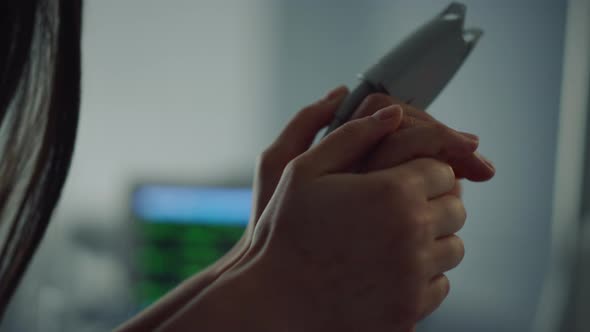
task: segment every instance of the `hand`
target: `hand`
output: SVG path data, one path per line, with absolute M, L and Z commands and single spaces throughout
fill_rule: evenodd
M 494 169 L 475 152 L 478 144 L 477 137 L 471 134 L 457 132 L 439 122 L 430 115 L 404 104 L 404 117 L 399 129 L 386 136 L 367 158 L 359 162 L 365 171 L 373 171 L 400 164 L 421 157 L 431 157 L 450 163 L 459 178 L 463 174 L 471 180 L 485 180 L 494 175 Z M 248 228 L 239 243 L 225 258 L 224 271 L 240 260 L 251 244 L 253 235 L 257 222 L 273 194 L 287 164 L 307 150 L 320 129 L 329 123 L 342 100 L 347 94 L 346 88 L 340 87 L 331 92 L 323 99 L 305 108 L 295 116 L 271 146 L 259 157 L 254 186 L 254 202 L 252 215 Z M 375 94 L 368 97 L 352 117 L 356 119 L 370 115 L 383 108 L 396 102 L 392 97 L 381 94 Z M 460 198 L 460 183 L 457 181 L 450 193 Z M 455 241 L 461 241 L 458 237 Z
M 254 184 L 254 201 L 252 215 L 255 224 L 272 196 L 287 164 L 304 152 L 308 150 L 319 131 L 330 123 L 339 106 L 348 93 L 348 89 L 343 85 L 332 90 L 322 99 L 304 108 L 295 115 L 272 144 L 260 155 L 257 161 Z
M 219 275 L 240 259 L 251 244 L 253 233 L 259 218 L 273 194 L 287 164 L 302 153 L 308 150 L 319 131 L 329 124 L 343 99 L 348 93 L 348 89 L 344 86 L 339 86 L 328 93 L 321 99 L 305 107 L 294 116 L 277 138 L 258 158 L 254 178 L 252 211 L 248 225 L 242 237 L 226 255 L 215 264 L 219 266 L 217 270 Z
M 424 139 L 416 140 L 414 135 L 404 135 L 396 140 L 383 140 L 383 142 L 396 142 L 397 145 L 403 147 L 414 147 L 399 150 L 394 154 L 399 154 L 403 157 L 397 159 L 398 163 L 414 155 L 412 149 L 418 149 L 420 153 L 428 154 L 435 151 L 427 147 L 434 142 L 445 143 L 438 146 L 443 147 L 452 148 L 454 142 L 461 142 L 461 140 L 446 140 L 442 138 L 452 138 L 457 136 L 447 134 L 452 129 L 442 126 L 429 126 L 427 122 L 437 122 L 425 113 L 411 109 L 406 109 L 405 116 L 401 128 L 406 129 L 418 126 L 426 126 L 435 135 L 425 136 L 433 139 L 432 140 Z M 288 163 L 290 159 L 296 157 L 298 153 L 278 153 L 284 150 L 288 145 L 283 145 L 278 139 L 266 152 L 258 165 L 265 165 L 268 167 L 259 167 L 258 175 L 263 175 L 256 183 L 258 193 L 253 215 L 249 229 L 255 224 L 275 189 L 276 184 L 284 166 Z M 373 95 L 368 98 L 363 105 L 357 111 L 357 117 L 374 113 L 376 110 L 393 102 L 389 97 L 381 95 Z M 299 128 L 296 122 L 316 123 L 320 127 L 320 123 L 328 123 L 325 119 L 321 121 L 317 121 L 303 120 L 306 118 L 315 117 L 320 112 L 317 108 L 313 111 L 311 111 L 321 103 L 317 103 L 307 108 L 296 117 L 287 128 Z M 181 324 L 187 323 L 187 313 L 194 315 L 195 311 L 190 309 L 203 304 L 207 300 L 201 300 L 185 307 L 184 314 L 180 312 L 176 320 L 172 318 L 170 322 L 172 327 L 176 326 L 175 322 Z M 213 286 L 208 288 L 207 294 L 217 294 L 222 288 L 222 293 L 221 297 L 210 296 L 204 296 L 210 299 L 213 297 L 214 302 L 219 299 L 234 296 L 235 298 L 234 290 L 224 296 L 223 291 L 227 287 L 217 287 Z M 298 136 L 290 136 L 298 131 L 286 129 L 281 136 L 284 142 L 294 141 L 286 138 L 295 138 Z M 312 139 L 303 140 L 309 143 L 300 145 L 300 153 L 307 149 Z M 457 182 L 454 188 L 448 193 L 458 195 L 460 188 Z M 311 129 L 307 135 L 315 136 L 317 129 L 313 130 L 313 125 L 306 127 Z M 406 139 L 408 143 L 418 141 L 422 144 L 403 144 L 402 138 Z M 237 317 L 237 313 L 243 313 L 243 308 L 238 308 L 232 315 Z M 373 153 L 373 158 L 374 162 L 379 162 L 378 154 Z M 231 278 L 232 273 L 227 273 L 222 279 L 226 280 Z M 365 157 L 365 163 L 369 165 L 371 158 Z M 337 106 L 335 106 L 326 112 L 333 113 Z M 482 167 L 482 162 L 477 162 L 472 165 Z M 367 171 L 378 166 L 366 166 Z M 260 298 L 259 294 L 253 294 L 252 298 Z M 249 259 L 244 259 L 242 265 L 247 263 Z M 223 304 L 227 307 L 227 300 L 223 300 Z M 215 284 L 224 284 L 224 282 L 220 281 Z M 196 312 L 206 312 L 206 310 L 199 310 Z M 280 149 L 274 149 L 279 146 L 284 146 Z M 251 241 L 251 236 L 249 236 L 247 241 Z M 346 94 L 345 88 L 342 97 Z M 468 134 L 462 134 L 460 135 L 472 136 Z M 284 134 L 290 131 L 290 135 Z M 200 316 L 207 317 L 207 315 L 198 315 Z M 188 319 L 189 323 L 194 320 Z M 395 160 L 391 160 L 388 162 L 395 162 Z M 245 284 L 249 284 L 241 282 L 240 285 Z M 455 240 L 460 243 L 460 239 Z M 357 163 L 363 163 L 358 160 Z M 279 156 L 287 156 L 282 158 Z M 303 116 L 303 113 L 308 113 Z M 272 165 L 277 167 L 270 167 Z
M 477 135 L 458 132 L 444 125 L 426 113 L 410 106 L 401 104 L 404 109 L 404 115 L 401 129 L 389 136 L 365 163 L 364 170 L 377 170 L 385 162 L 395 165 L 419 157 L 431 157 L 452 163 L 458 177 L 476 181 L 487 180 L 493 176 L 494 170 L 490 163 L 480 155 L 474 152 L 477 147 Z M 274 192 L 285 167 L 291 160 L 308 150 L 317 133 L 330 122 L 339 105 L 348 93 L 347 87 L 341 86 L 331 91 L 321 100 L 304 108 L 294 117 L 275 141 L 258 158 L 254 183 L 254 202 L 250 225 L 247 229 L 252 230 Z M 368 96 L 353 115 L 352 120 L 371 115 L 385 107 L 398 103 L 396 98 L 380 93 Z
M 365 174 L 342 173 L 346 169 L 364 158 L 374 145 L 401 124 L 401 111 L 384 121 L 369 117 L 348 123 L 289 164 L 272 199 L 257 225 L 249 263 L 236 268 L 237 273 L 254 275 L 260 291 L 256 296 L 267 301 L 266 309 L 281 322 L 270 330 L 282 330 L 287 325 L 295 330 L 314 331 L 333 330 L 404 331 L 437 307 L 448 293 L 449 283 L 443 273 L 457 265 L 463 257 L 463 243 L 453 234 L 461 228 L 465 220 L 463 205 L 457 197 L 446 194 L 455 186 L 455 176 L 451 167 L 433 159 L 419 159 L 391 168 Z
M 364 164 L 361 168 L 367 170 L 373 170 L 381 168 L 385 164 L 398 164 L 419 157 L 432 157 L 448 163 L 452 166 L 458 179 L 465 178 L 472 181 L 486 181 L 493 177 L 495 169 L 491 162 L 475 151 L 478 145 L 478 137 L 472 134 L 459 132 L 444 125 L 428 114 L 411 106 L 400 103 L 393 97 L 383 94 L 372 94 L 366 98 L 351 118 L 356 119 L 372 115 L 378 110 L 394 104 L 399 104 L 404 110 L 404 118 L 399 130 L 389 135 L 380 145 Z
M 254 228 L 259 217 L 273 193 L 285 166 L 290 161 L 308 148 L 316 134 L 320 129 L 328 124 L 341 101 L 348 92 L 344 86 L 335 89 L 321 100 L 305 108 L 296 115 L 276 141 L 265 151 L 259 159 L 255 178 L 253 211 L 247 228 L 240 240 L 236 243 L 232 249 L 205 270 L 185 281 L 153 305 L 119 327 L 118 331 L 153 331 L 160 325 L 164 328 L 163 322 L 185 307 L 190 307 L 190 302 L 208 289 L 227 270 L 240 260 L 250 245 Z
M 384 163 L 394 165 L 419 157 L 432 157 L 450 163 L 459 177 L 466 177 L 471 180 L 483 180 L 493 176 L 493 170 L 472 152 L 478 147 L 474 135 L 458 132 L 444 125 L 429 115 L 408 105 L 404 105 L 405 110 L 401 130 L 391 134 L 367 160 L 363 161 L 362 170 L 378 170 Z M 341 86 L 332 90 L 322 99 L 304 108 L 292 119 L 279 136 L 258 158 L 254 181 L 253 209 L 249 224 L 242 238 L 222 260 L 220 273 L 239 260 L 250 244 L 254 229 L 259 218 L 273 194 L 285 167 L 290 161 L 309 149 L 317 133 L 330 122 L 339 106 L 348 93 L 347 87 Z M 380 109 L 397 102 L 394 98 L 384 94 L 372 94 L 366 98 L 353 115 L 351 119 L 356 119 L 374 114 Z M 457 181 L 455 189 L 456 195 L 460 194 L 460 185 Z
M 383 140 L 380 145 L 367 160 L 363 161 L 361 169 L 368 171 L 381 169 L 386 165 L 396 165 L 420 157 L 433 157 L 451 164 L 458 178 L 466 177 L 476 181 L 484 181 L 490 179 L 495 174 L 495 169 L 489 161 L 475 151 L 478 145 L 478 137 L 472 134 L 457 132 L 447 127 L 429 115 L 408 105 L 403 105 L 405 113 L 402 129 L 396 131 Z M 374 94 L 367 97 L 351 118 L 356 119 L 371 115 L 379 109 L 398 103 L 393 97 L 383 94 Z M 458 179 L 453 189 L 449 194 L 461 197 L 461 186 Z M 411 327 L 410 331 L 415 331 L 415 327 Z

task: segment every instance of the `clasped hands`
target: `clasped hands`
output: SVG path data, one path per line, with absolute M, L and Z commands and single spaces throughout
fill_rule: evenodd
M 242 239 L 214 268 L 217 278 L 199 297 L 191 318 L 171 320 L 168 327 L 184 326 L 192 320 L 197 321 L 204 312 L 227 315 L 226 328 L 238 328 L 243 331 L 407 331 L 441 304 L 449 292 L 450 284 L 444 273 L 457 266 L 464 256 L 463 242 L 456 234 L 466 222 L 466 212 L 460 194 L 459 180 L 484 181 L 494 176 L 495 168 L 476 151 L 479 141 L 477 136 L 451 129 L 424 112 L 403 104 L 384 94 L 375 94 L 366 98 L 351 120 L 311 147 L 316 134 L 330 122 L 348 90 L 340 86 L 327 96 L 297 113 L 275 141 L 259 158 L 255 182 L 252 218 Z

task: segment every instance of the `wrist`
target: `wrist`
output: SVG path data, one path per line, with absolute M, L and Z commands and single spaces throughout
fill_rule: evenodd
M 279 321 L 274 313 L 271 297 L 265 290 L 260 281 L 258 269 L 242 260 L 238 266 L 233 266 L 196 297 L 162 325 L 158 331 L 172 331 L 199 330 L 215 332 L 220 331 L 270 332 L 281 331 L 278 325 Z
M 237 244 L 220 259 L 204 270 L 186 280 L 169 292 L 155 303 L 131 319 L 125 322 L 115 330 L 120 332 L 129 331 L 151 331 L 156 329 L 172 316 L 181 311 L 218 279 L 224 272 L 229 269 L 239 260 L 246 250 L 248 237 L 245 233 Z

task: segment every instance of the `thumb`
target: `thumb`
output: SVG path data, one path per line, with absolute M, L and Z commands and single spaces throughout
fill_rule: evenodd
M 348 90 L 345 86 L 341 86 L 331 91 L 321 100 L 304 108 L 293 117 L 269 149 L 273 151 L 273 159 L 280 159 L 285 164 L 294 158 L 307 150 L 312 143 L 317 133 L 330 122 L 343 99 L 348 94 Z
M 348 89 L 344 86 L 340 86 L 330 92 L 322 99 L 304 108 L 294 116 L 277 138 L 265 151 L 260 157 L 258 161 L 256 180 L 254 184 L 255 195 L 252 215 L 255 221 L 258 219 L 273 194 L 285 167 L 290 161 L 307 150 L 312 143 L 319 130 L 327 125 L 331 121 L 341 102 L 348 93 Z
M 400 125 L 402 120 L 403 114 L 402 108 L 398 105 L 392 105 L 378 111 L 374 115 L 351 121 L 345 124 L 330 134 L 317 145 L 300 157 L 308 161 L 313 171 L 322 174 L 342 171 L 348 169 L 371 152 L 380 141 L 387 135 L 395 131 Z

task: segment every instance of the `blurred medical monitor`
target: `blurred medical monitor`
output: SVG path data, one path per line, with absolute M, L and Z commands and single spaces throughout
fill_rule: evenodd
M 159 185 L 146 184 L 136 187 L 132 195 L 132 212 L 134 219 L 138 243 L 134 261 L 138 280 L 135 291 L 138 303 L 141 308 L 151 304 L 182 281 L 205 268 L 223 255 L 239 240 L 247 224 L 250 215 L 252 194 L 250 188 L 234 187 Z

